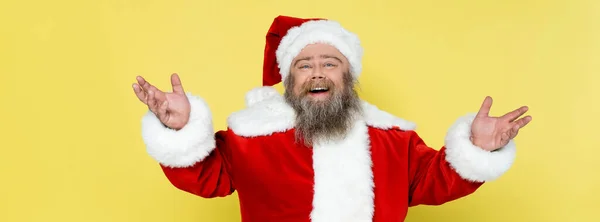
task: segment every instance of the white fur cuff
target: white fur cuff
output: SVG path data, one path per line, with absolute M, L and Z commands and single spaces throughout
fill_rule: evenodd
M 199 161 L 203 160 L 215 147 L 215 143 L 211 112 L 203 99 L 192 95 L 188 93 L 187 96 L 191 105 L 191 109 L 190 118 L 186 126 L 179 130 L 175 130 L 168 128 L 162 124 L 155 114 L 149 111 L 145 114 L 142 120 L 142 137 L 146 146 L 148 154 L 163 165 L 171 167 L 188 167 Z
M 474 145 L 470 140 L 471 130 L 471 125 L 474 119 L 475 113 L 459 118 L 449 130 L 445 139 L 446 145 L 446 159 L 450 164 L 462 178 L 473 181 L 480 182 L 490 181 L 496 179 L 506 172 L 512 165 L 515 158 L 516 148 L 514 141 L 512 140 L 504 147 L 493 152 L 486 151 Z

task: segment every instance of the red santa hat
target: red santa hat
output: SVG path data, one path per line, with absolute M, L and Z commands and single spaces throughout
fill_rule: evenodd
M 335 47 L 346 57 L 350 64 L 350 74 L 357 79 L 362 70 L 362 66 L 361 62 L 363 54 L 363 50 L 358 37 L 354 34 L 343 28 L 338 22 L 330 20 L 318 18 L 298 18 L 286 16 L 278 16 L 274 20 L 266 36 L 266 44 L 264 52 L 263 77 L 263 86 L 271 86 L 285 80 L 289 72 L 292 61 L 306 45 L 317 43 L 324 43 L 329 44 Z

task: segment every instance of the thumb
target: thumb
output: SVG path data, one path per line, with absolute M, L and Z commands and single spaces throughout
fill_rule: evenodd
M 477 114 L 477 117 L 487 117 L 489 114 L 491 107 L 491 106 L 493 102 L 492 98 L 490 96 L 486 96 L 486 97 L 483 102 Z
M 184 94 L 184 90 L 179 77 L 178 74 L 175 73 L 171 75 L 171 81 L 173 92 L 177 94 Z

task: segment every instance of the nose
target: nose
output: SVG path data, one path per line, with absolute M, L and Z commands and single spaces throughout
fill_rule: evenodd
M 325 77 L 322 72 L 321 69 L 317 68 L 315 68 L 315 70 L 314 68 L 311 76 L 311 80 L 320 80 L 325 78 Z
M 313 80 L 317 80 L 324 79 L 324 76 L 322 75 L 314 75 L 310 78 Z

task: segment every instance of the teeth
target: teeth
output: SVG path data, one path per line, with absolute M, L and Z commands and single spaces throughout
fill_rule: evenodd
M 314 88 L 310 90 L 316 91 L 319 90 L 328 90 L 328 88 Z

